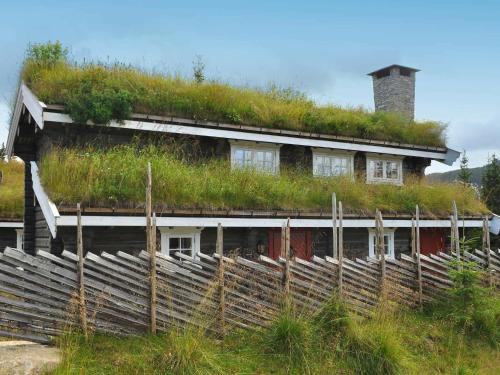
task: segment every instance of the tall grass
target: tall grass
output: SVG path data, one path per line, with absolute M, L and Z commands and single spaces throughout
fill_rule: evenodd
M 280 89 L 273 86 L 265 90 L 247 87 L 236 87 L 220 81 L 206 81 L 202 83 L 172 75 L 149 72 L 120 64 L 109 65 L 92 63 L 80 64 L 68 62 L 61 50 L 61 45 L 47 46 L 35 46 L 30 50 L 22 72 L 22 78 L 41 100 L 50 104 L 63 104 L 71 116 L 79 122 L 90 120 L 100 123 L 105 123 L 112 119 L 124 120 L 133 112 L 184 117 L 189 118 L 322 133 L 345 136 L 435 146 L 443 146 L 445 142 L 445 125 L 435 122 L 410 122 L 395 114 L 377 112 L 373 113 L 361 108 L 344 108 L 334 105 L 319 106 L 303 94 L 289 89 Z M 33 53 L 33 48 L 50 51 L 57 48 L 53 53 Z M 53 59 L 41 58 L 47 54 Z
M 22 218 L 24 206 L 24 165 L 22 162 L 15 160 L 8 162 L 0 160 L 0 171 L 3 176 L 3 178 L 0 183 L 0 218 Z
M 283 170 L 279 176 L 260 173 L 254 170 L 232 170 L 228 161 L 211 159 L 196 162 L 187 160 L 169 148 L 151 146 L 141 149 L 134 146 L 120 146 L 107 150 L 89 148 L 77 149 L 54 149 L 41 160 L 40 170 L 42 182 L 50 197 L 58 204 L 74 204 L 79 201 L 91 206 L 142 207 L 144 199 L 146 166 L 148 161 L 152 162 L 153 178 L 153 199 L 162 208 L 255 209 L 296 209 L 329 210 L 332 191 L 336 192 L 338 199 L 342 200 L 348 212 L 362 214 L 372 214 L 376 208 L 388 213 L 404 213 L 413 211 L 415 204 L 419 204 L 424 213 L 431 215 L 448 215 L 453 199 L 462 212 L 475 214 L 487 212 L 485 207 L 477 198 L 473 190 L 458 184 L 430 184 L 417 180 L 408 180 L 404 186 L 382 185 L 367 185 L 362 179 L 354 181 L 350 178 L 315 178 L 305 171 L 297 170 Z

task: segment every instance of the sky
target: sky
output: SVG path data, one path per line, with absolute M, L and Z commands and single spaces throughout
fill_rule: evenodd
M 28 44 L 58 40 L 68 47 L 72 58 L 78 60 L 122 61 L 148 69 L 191 75 L 193 59 L 199 54 L 206 65 L 206 77 L 239 85 L 266 86 L 272 83 L 301 90 L 320 103 L 332 103 L 348 106 L 363 106 L 373 110 L 372 80 L 366 73 L 394 63 L 418 68 L 416 88 L 416 118 L 436 120 L 448 124 L 447 145 L 459 151 L 466 150 L 472 167 L 483 165 L 493 153 L 500 155 L 500 7 L 500 1 L 491 0 L 349 1 L 293 1 L 216 1 L 134 1 L 126 0 L 46 1 L 36 0 L 12 1 L 0 0 L 0 144 L 6 140 L 10 113 L 23 57 Z M 458 161 L 452 168 L 434 161 L 427 173 L 458 168 Z

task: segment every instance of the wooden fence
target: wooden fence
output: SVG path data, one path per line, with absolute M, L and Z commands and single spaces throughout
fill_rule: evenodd
M 400 259 L 341 259 L 313 257 L 310 261 L 294 259 L 281 258 L 277 261 L 262 256 L 257 262 L 238 257 L 224 257 L 220 251 L 211 256 L 199 253 L 196 260 L 179 253 L 177 259 L 157 253 L 155 279 L 156 284 L 155 319 L 156 329 L 161 332 L 172 326 L 193 325 L 218 334 L 237 328 L 251 329 L 268 325 L 279 311 L 285 299 L 295 306 L 298 311 L 310 315 L 332 296 L 341 296 L 352 310 L 363 315 L 371 315 L 383 295 L 387 301 L 414 307 L 424 302 L 446 298 L 446 289 L 453 285 L 447 273 L 456 254 L 420 255 L 420 263 L 417 256 L 402 255 Z M 126 335 L 144 333 L 151 329 L 151 261 L 149 253 L 144 251 L 136 257 L 122 252 L 97 254 L 87 253 L 82 264 L 83 277 L 79 277 L 79 264 L 77 255 L 64 251 L 60 257 L 40 250 L 34 257 L 18 249 L 6 248 L 0 255 L 0 336 L 47 342 L 53 337 L 82 324 L 79 281 L 83 281 L 85 323 L 89 330 Z M 500 285 L 500 254 L 498 250 L 486 252 L 476 250 L 462 254 L 463 259 L 475 262 L 479 269 L 484 269 L 489 283 Z

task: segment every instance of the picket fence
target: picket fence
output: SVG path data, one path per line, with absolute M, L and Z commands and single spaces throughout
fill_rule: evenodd
M 238 257 L 198 254 L 196 260 L 177 253 L 177 259 L 158 254 L 156 261 L 156 322 L 158 331 L 164 331 L 172 327 L 194 326 L 218 334 L 235 328 L 252 329 L 267 326 L 279 312 L 285 299 L 294 305 L 297 311 L 310 316 L 329 298 L 339 298 L 339 267 L 342 267 L 341 297 L 355 313 L 370 316 L 383 295 L 387 301 L 413 307 L 433 300 L 446 298 L 446 290 L 453 285 L 448 274 L 454 254 L 420 255 L 420 274 L 416 258 L 404 255 L 399 259 L 387 259 L 383 262 L 373 258 L 338 261 L 330 257 L 320 258 L 314 257 L 309 261 L 298 259 L 281 259 L 277 261 L 264 257 L 254 261 Z M 13 248 L 6 248 L 0 255 L 0 336 L 46 342 L 79 324 L 78 273 L 78 259 L 76 255 L 65 251 L 60 257 L 40 250 L 34 256 Z M 86 320 L 89 330 L 121 335 L 148 333 L 151 318 L 149 259 L 147 251 L 135 256 L 122 252 L 104 254 L 87 253 L 83 264 Z M 479 250 L 462 254 L 464 260 L 473 261 L 479 269 L 487 270 L 485 277 L 488 283 L 500 285 L 500 251 L 490 251 L 490 256 Z

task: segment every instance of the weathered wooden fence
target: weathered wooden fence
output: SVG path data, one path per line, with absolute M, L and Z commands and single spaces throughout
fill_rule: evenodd
M 420 305 L 419 290 L 421 284 L 423 302 L 446 298 L 445 290 L 453 285 L 448 275 L 455 254 L 420 255 L 420 274 L 417 256 L 402 255 L 400 259 L 379 260 L 372 258 L 351 260 L 343 258 L 341 263 L 342 271 L 339 279 L 339 259 L 313 257 L 311 261 L 281 258 L 277 261 L 262 256 L 258 262 L 238 257 L 221 257 L 220 252 L 211 256 L 199 253 L 196 260 L 179 253 L 177 259 L 158 254 L 156 258 L 156 301 L 155 306 L 157 331 L 164 331 L 170 327 L 192 325 L 217 333 L 221 326 L 225 329 L 266 327 L 279 311 L 286 296 L 298 311 L 310 315 L 332 296 L 338 296 L 339 280 L 342 286 L 341 296 L 352 310 L 363 315 L 371 315 L 383 295 L 387 301 L 414 307 Z M 75 326 L 80 326 L 81 316 L 78 258 L 75 254 L 65 252 L 59 257 L 40 250 L 35 257 L 17 249 L 7 248 L 0 255 L 0 336 L 29 339 L 43 343 Z M 83 289 L 85 296 L 85 317 L 89 330 L 128 335 L 148 332 L 151 326 L 151 292 L 150 257 L 147 251 L 135 256 L 119 252 L 98 254 L 87 253 L 83 263 Z M 490 283 L 500 285 L 500 254 L 498 250 L 487 253 L 476 250 L 461 254 L 464 260 L 474 261 L 478 268 L 485 270 Z

